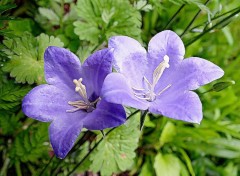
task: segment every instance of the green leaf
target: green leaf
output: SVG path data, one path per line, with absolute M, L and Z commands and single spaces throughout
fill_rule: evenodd
M 157 176 L 179 176 L 181 168 L 179 160 L 176 156 L 172 154 L 168 154 L 164 155 L 160 153 L 159 152 L 155 158 L 154 166 L 156 173 Z
M 146 158 L 146 162 L 145 160 L 143 167 L 142 165 L 141 171 L 139 175 L 140 176 L 150 176 L 154 175 L 154 172 L 153 167 L 151 163 L 151 160 L 148 158 Z
M 106 40 L 110 37 L 114 35 L 126 35 L 133 38 L 140 39 L 141 28 L 141 15 L 138 10 L 133 7 L 128 1 L 103 0 L 91 0 L 93 1 L 85 0 L 78 0 L 77 3 L 76 10 L 80 20 L 74 23 L 75 28 L 75 32 L 81 40 L 86 40 L 90 42 L 95 44 L 97 43 L 101 43 Z
M 4 111 L 0 111 L 0 126 L 2 134 L 7 135 L 13 134 L 15 131 L 21 127 L 21 122 L 19 122 L 19 119 L 23 117 L 24 116 L 21 112 L 16 115 L 14 114 L 9 114 L 9 112 Z
M 120 171 L 124 171 L 130 168 L 133 164 L 133 160 L 135 157 L 135 152 L 134 152 L 138 145 L 138 141 L 140 133 L 139 128 L 138 130 L 139 120 L 135 117 L 140 114 L 138 114 L 133 117 L 126 122 L 127 123 L 117 128 L 107 135 L 104 139 L 99 145 L 93 154 L 91 155 L 90 160 L 92 160 L 92 163 L 90 167 L 94 172 L 96 172 L 100 171 L 101 175 L 110 175 L 113 173 L 119 172 Z
M 48 155 L 48 143 L 46 143 L 48 140 L 48 124 L 46 123 L 38 123 L 37 125 L 22 131 L 18 134 L 14 141 L 13 146 L 11 149 L 10 154 L 10 158 L 11 156 L 12 160 L 17 161 L 21 160 L 23 162 L 27 162 L 31 161 L 33 162 L 37 160 L 38 158 L 42 158 L 44 154 L 45 156 Z
M 174 139 L 173 138 L 176 134 L 177 133 L 176 128 L 174 124 L 172 122 L 168 121 L 166 125 L 164 127 L 159 140 L 160 142 L 160 147 L 161 147 L 166 143 L 170 142 Z
M 62 47 L 63 43 L 57 38 L 43 34 L 42 34 L 36 38 L 31 35 L 32 34 L 26 33 L 20 38 L 16 38 L 4 40 L 4 44 L 9 49 L 4 52 L 9 55 L 8 56 L 10 60 L 3 66 L 3 70 L 7 72 L 10 72 L 10 75 L 15 78 L 17 82 L 22 83 L 26 83 L 30 84 L 37 83 L 39 84 L 44 83 L 44 74 L 43 65 L 44 61 L 43 58 L 45 49 L 49 46 L 57 46 Z
M 21 35 L 25 32 L 32 32 L 33 21 L 32 21 L 29 19 L 23 19 L 21 20 L 15 20 L 9 21 L 8 25 L 9 25 L 8 29 L 11 30 L 14 35 L 23 36 Z
M 28 86 L 22 86 L 15 84 L 11 81 L 8 82 L 4 84 L 4 85 L 0 87 L 0 111 L 1 109 L 5 110 L 9 110 L 21 104 L 21 101 L 24 96 L 29 92 L 31 88 Z
M 9 10 L 17 7 L 15 4 L 11 4 L 1 5 L 0 3 L 0 14 Z
M 50 21 L 51 21 L 51 24 L 55 25 L 59 25 L 60 21 L 60 19 L 57 15 L 52 9 L 44 8 L 40 7 L 39 10 L 40 15 L 41 15 L 46 18 Z
M 143 10 L 143 11 L 147 12 L 153 9 L 153 8 L 151 4 L 148 4 L 147 0 L 139 0 L 136 2 L 134 2 L 134 7 L 139 10 Z
M 231 163 L 228 163 L 226 167 L 225 166 L 224 170 L 226 173 L 226 175 L 237 176 L 238 176 L 238 167 L 236 164 L 235 166 L 233 162 L 229 162 Z

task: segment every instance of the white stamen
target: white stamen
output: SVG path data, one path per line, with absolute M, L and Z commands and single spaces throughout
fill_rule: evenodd
M 96 101 L 90 102 L 88 99 L 87 94 L 86 87 L 82 82 L 83 79 L 81 78 L 78 80 L 74 79 L 73 82 L 76 85 L 75 90 L 75 91 L 79 93 L 83 100 L 75 101 L 69 101 L 68 104 L 76 108 L 71 110 L 66 110 L 66 112 L 74 112 L 80 110 L 87 110 L 85 111 L 90 112 L 94 110 L 98 101 L 102 100 L 101 99 L 100 97 L 95 100 Z
M 78 80 L 74 79 L 73 82 L 76 86 L 75 91 L 79 93 L 80 95 L 84 100 L 84 101 L 88 101 L 86 89 L 86 87 L 82 82 L 83 79 L 81 78 Z
M 146 90 L 142 88 L 138 88 L 132 87 L 132 89 L 137 91 L 141 91 Z
M 154 71 L 153 74 L 153 83 L 151 84 L 147 78 L 144 75 L 143 80 L 145 84 L 144 87 L 147 87 L 143 89 L 141 88 L 133 88 L 132 86 L 134 96 L 135 96 L 139 99 L 150 101 L 150 102 L 155 100 L 157 96 L 158 96 L 171 87 L 171 83 L 157 94 L 155 92 L 155 87 L 162 75 L 165 69 L 170 67 L 169 63 L 169 59 L 168 55 L 165 55 L 163 58 L 163 60 L 157 67 Z
M 171 84 L 169 84 L 169 85 L 159 92 L 157 95 L 160 95 L 169 88 L 171 87 Z
M 153 76 L 153 87 L 155 87 L 155 86 L 159 80 L 163 73 L 165 69 L 170 67 L 169 62 L 169 57 L 166 55 L 165 55 L 162 62 L 160 63 L 154 71 Z
M 149 88 L 153 87 L 152 86 L 152 85 L 145 76 L 143 77 L 145 82 L 147 83 Z

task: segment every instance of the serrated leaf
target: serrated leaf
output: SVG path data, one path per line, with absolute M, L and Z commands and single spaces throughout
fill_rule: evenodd
M 43 157 L 43 155 L 47 155 L 48 154 L 47 150 L 48 146 L 44 143 L 48 141 L 48 124 L 46 123 L 38 123 L 37 125 L 29 129 L 21 131 L 17 136 L 13 144 L 14 145 L 11 149 L 10 153 L 10 157 L 14 160 L 17 161 L 21 160 L 23 162 L 35 161 L 39 158 Z
M 4 84 L 4 85 L 0 87 L 0 109 L 9 110 L 13 108 L 18 105 L 20 105 L 22 98 L 28 93 L 31 88 L 28 86 L 22 86 L 15 84 L 11 81 L 8 82 Z
M 17 115 L 13 114 L 10 114 L 8 110 L 8 112 L 6 111 L 0 111 L 0 127 L 2 134 L 7 135 L 14 133 L 16 129 L 17 129 L 21 126 L 21 122 L 19 122 L 19 119 L 24 116 L 23 115 L 22 113 L 21 113 Z
M 145 11 L 146 12 L 147 12 L 153 9 L 152 5 L 150 4 L 148 4 L 147 0 L 139 0 L 136 2 L 134 2 L 134 5 L 136 9 Z
M 4 40 L 4 44 L 8 49 L 9 50 L 5 51 L 7 53 L 10 60 L 3 66 L 3 70 L 7 72 L 10 72 L 11 77 L 15 77 L 16 81 L 20 83 L 24 83 L 26 82 L 29 84 L 37 83 L 39 84 L 44 83 L 43 57 L 45 49 L 49 46 L 57 46 L 62 47 L 63 43 L 57 38 L 43 34 L 42 34 L 36 38 L 31 35 L 32 34 L 26 33 L 20 38 L 16 38 Z
M 103 0 L 94 0 L 90 1 L 86 0 L 79 0 L 77 3 L 76 10 L 80 20 L 74 23 L 75 28 L 75 32 L 81 40 L 85 40 L 89 41 L 94 44 L 105 41 L 110 37 L 114 35 L 126 35 L 134 38 L 139 39 L 141 31 L 140 26 L 141 28 L 141 16 L 138 10 L 133 7 L 128 1 Z
M 179 176 L 181 168 L 179 160 L 175 155 L 171 154 L 166 154 L 164 155 L 160 153 L 159 152 L 155 158 L 154 166 L 156 173 L 157 176 Z
M 113 173 L 119 172 L 120 171 L 124 171 L 132 167 L 134 156 L 135 158 L 135 152 L 134 152 L 138 145 L 138 140 L 140 133 L 139 128 L 138 130 L 139 120 L 136 118 L 132 117 L 131 119 L 127 121 L 127 123 L 119 127 L 113 131 L 108 135 L 107 135 L 97 148 L 95 152 L 91 155 L 90 160 L 92 160 L 92 163 L 90 167 L 94 172 L 96 172 L 100 171 L 101 175 L 110 175 Z
M 51 9 L 41 7 L 38 9 L 40 14 L 44 17 L 48 19 L 53 25 L 59 25 L 60 19 L 55 12 Z

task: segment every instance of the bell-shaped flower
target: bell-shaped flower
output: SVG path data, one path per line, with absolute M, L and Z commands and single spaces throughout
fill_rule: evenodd
M 104 49 L 97 52 L 92 55 L 81 65 L 79 59 L 72 53 L 64 48 L 54 47 L 48 47 L 45 52 L 44 57 L 44 61 L 45 79 L 48 84 L 37 86 L 27 94 L 23 101 L 22 108 L 25 114 L 30 117 L 43 122 L 52 122 L 49 128 L 50 141 L 55 153 L 57 157 L 64 158 L 71 149 L 83 127 L 92 130 L 102 130 L 106 128 L 115 127 L 120 125 L 126 121 L 126 115 L 124 109 L 121 105 L 110 103 L 104 100 L 101 96 L 101 91 L 104 79 L 112 70 L 112 51 L 108 49 Z
M 147 51 L 142 47 L 140 43 L 133 39 L 126 36 L 116 36 L 109 39 L 109 48 L 114 50 L 113 54 L 114 58 L 113 65 L 117 72 L 109 74 L 105 79 L 102 90 L 104 98 L 108 101 L 114 103 L 121 104 L 143 110 L 147 110 L 152 113 L 159 114 L 176 119 L 196 123 L 200 123 L 202 116 L 202 104 L 197 94 L 193 91 L 201 86 L 219 78 L 224 74 L 223 70 L 214 64 L 206 60 L 196 57 L 184 59 L 185 50 L 183 42 L 177 34 L 169 30 L 158 33 L 150 40 Z

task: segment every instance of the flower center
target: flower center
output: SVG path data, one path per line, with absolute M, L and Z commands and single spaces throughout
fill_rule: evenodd
M 161 94 L 170 87 L 171 87 L 171 84 L 170 84 L 164 88 L 164 89 L 157 93 L 154 92 L 155 87 L 162 75 L 165 69 L 170 67 L 169 62 L 169 57 L 166 55 L 165 55 L 162 62 L 160 63 L 154 71 L 153 74 L 153 81 L 151 84 L 149 81 L 145 76 L 143 77 L 145 86 L 144 86 L 145 88 L 144 89 L 134 88 L 134 87 L 132 88 L 135 96 L 140 99 L 143 99 L 149 101 L 154 101 L 158 95 L 159 96 Z
M 82 98 L 84 100 L 73 101 L 69 101 L 68 104 L 74 107 L 75 107 L 75 108 L 71 110 L 67 110 L 67 112 L 74 112 L 80 110 L 84 110 L 88 112 L 92 112 L 96 107 L 97 102 L 101 100 L 101 98 L 100 97 L 95 100 L 96 101 L 91 102 L 89 101 L 87 96 L 86 87 L 82 82 L 83 79 L 81 78 L 78 80 L 74 79 L 73 82 L 76 85 L 75 90 L 75 91 L 79 93 L 79 94 Z

